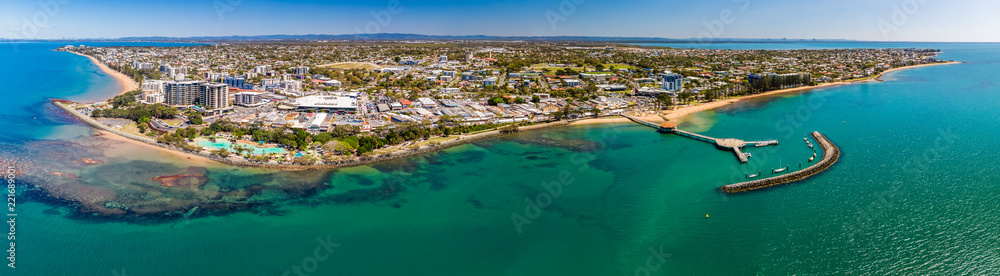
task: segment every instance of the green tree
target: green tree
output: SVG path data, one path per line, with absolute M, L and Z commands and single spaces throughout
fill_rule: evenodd
M 506 102 L 503 97 L 499 96 L 493 96 L 488 100 L 488 104 L 496 106 L 497 105 L 500 103 L 504 103 Z
M 684 103 L 686 103 L 690 102 L 694 95 L 693 94 L 693 93 L 686 91 L 685 91 L 678 94 L 678 98 Z
M 145 117 L 141 117 L 137 122 L 137 126 L 139 130 L 141 133 L 145 133 L 147 130 L 148 123 L 151 121 L 151 118 L 147 116 L 143 116 Z
M 666 93 L 662 93 L 656 96 L 657 101 L 660 106 L 661 109 L 667 109 L 671 108 L 674 104 L 670 95 Z
M 201 115 L 197 113 L 190 113 L 188 116 L 188 118 L 191 124 L 198 125 L 200 125 L 204 123 L 203 119 Z

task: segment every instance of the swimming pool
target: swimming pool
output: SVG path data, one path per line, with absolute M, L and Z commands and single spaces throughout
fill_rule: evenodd
M 209 148 L 211 150 L 216 150 L 220 149 L 225 148 L 231 152 L 233 152 L 232 143 L 227 140 L 223 139 L 217 139 L 215 143 L 206 139 L 198 139 L 195 143 L 197 146 Z M 250 144 L 241 143 L 242 145 L 251 150 L 254 155 L 260 155 L 272 153 L 279 154 L 285 154 L 289 153 L 285 149 L 278 147 L 261 148 Z

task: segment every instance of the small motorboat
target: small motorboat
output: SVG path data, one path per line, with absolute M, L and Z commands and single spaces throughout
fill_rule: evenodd
M 810 163 L 811 162 L 814 160 L 815 156 L 811 157 L 808 159 Z
M 746 153 L 746 157 L 750 158 L 751 156 L 752 158 L 752 154 L 750 153 Z
M 752 179 L 758 177 L 760 175 L 760 171 L 759 170 L 757 174 L 750 175 L 746 175 L 747 178 Z
M 808 144 L 809 149 L 810 148 L 814 148 L 815 147 L 811 144 Z

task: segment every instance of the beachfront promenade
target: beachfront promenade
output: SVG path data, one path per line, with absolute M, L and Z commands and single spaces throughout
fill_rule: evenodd
M 756 141 L 746 141 L 738 139 L 728 138 L 715 138 L 704 135 L 678 129 L 676 124 L 670 123 L 666 123 L 658 124 L 627 115 L 622 116 L 642 125 L 656 129 L 661 132 L 668 133 L 674 133 L 684 137 L 712 144 L 721 149 L 732 151 L 738 160 L 742 163 L 748 162 L 748 155 L 742 151 L 742 148 L 751 145 L 759 147 L 774 145 L 778 144 L 778 140 Z

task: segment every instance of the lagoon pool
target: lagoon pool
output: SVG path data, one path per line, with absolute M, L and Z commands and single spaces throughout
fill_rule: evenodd
M 225 148 L 231 152 L 233 152 L 232 143 L 227 140 L 223 139 L 219 139 L 215 142 L 205 139 L 198 139 L 195 143 L 197 146 L 209 148 L 211 150 L 216 150 L 220 149 Z M 288 154 L 287 150 L 279 147 L 262 148 L 249 144 L 242 144 L 251 150 L 254 155 L 262 155 L 271 153 L 280 154 Z

